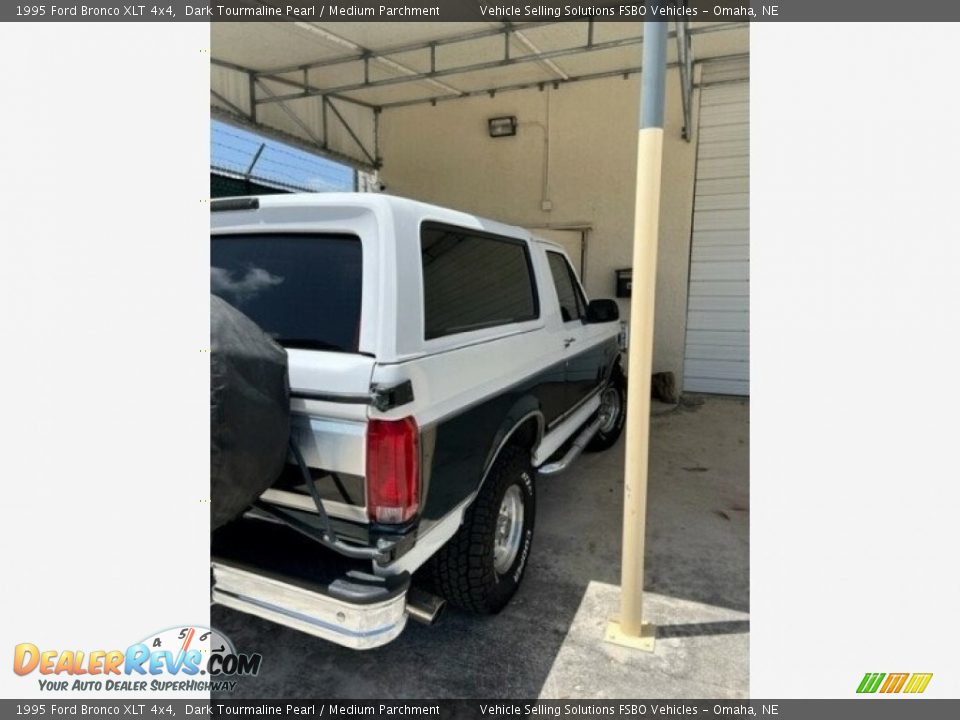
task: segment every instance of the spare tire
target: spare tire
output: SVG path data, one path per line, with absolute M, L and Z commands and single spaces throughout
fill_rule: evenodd
M 220 298 L 211 295 L 211 381 L 210 388 L 211 410 L 211 528 L 215 530 L 241 514 L 266 489 L 273 484 L 283 469 L 287 456 L 290 433 L 290 415 L 287 352 L 249 318 Z

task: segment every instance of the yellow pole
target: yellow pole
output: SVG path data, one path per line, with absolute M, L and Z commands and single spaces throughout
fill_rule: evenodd
M 643 602 L 645 535 L 649 449 L 650 389 L 651 379 L 663 134 L 663 85 L 665 70 L 666 26 L 661 23 L 645 22 L 644 27 L 644 74 L 641 99 L 641 127 L 639 131 L 635 206 L 632 287 L 630 310 L 631 333 L 628 360 L 628 381 L 621 587 L 621 615 L 608 624 L 605 638 L 608 642 L 653 652 L 656 628 L 643 622 Z

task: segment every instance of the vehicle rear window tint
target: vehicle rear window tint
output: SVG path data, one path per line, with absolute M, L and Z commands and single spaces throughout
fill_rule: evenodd
M 421 240 L 424 294 L 425 338 L 430 339 L 463 332 L 535 319 L 540 314 L 527 246 L 522 241 L 490 235 L 456 227 L 430 223 L 423 226 Z
M 285 347 L 350 352 L 358 350 L 362 288 L 362 246 L 358 237 L 349 235 L 285 234 L 214 235 L 211 240 L 211 291 L 247 315 Z

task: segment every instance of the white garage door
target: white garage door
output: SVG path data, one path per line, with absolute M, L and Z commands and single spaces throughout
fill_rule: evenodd
M 684 391 L 749 395 L 749 100 L 748 67 L 745 63 L 704 66 L 702 83 L 721 82 L 701 89 L 699 136 L 685 352 Z

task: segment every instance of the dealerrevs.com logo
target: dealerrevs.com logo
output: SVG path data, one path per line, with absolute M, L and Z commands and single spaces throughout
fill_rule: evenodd
M 128 646 L 124 649 L 63 650 L 43 649 L 32 643 L 21 643 L 15 646 L 13 670 L 19 676 L 37 675 L 40 691 L 194 691 L 207 692 L 212 691 L 229 692 L 235 689 L 238 676 L 256 676 L 259 672 L 263 657 L 258 653 L 238 653 L 230 639 L 215 630 L 200 626 L 187 625 L 162 630 Z
M 896 694 L 900 693 L 913 694 L 923 693 L 933 677 L 933 673 L 867 673 L 864 676 L 855 692 L 861 694 L 871 694 L 875 693 L 888 694 Z

